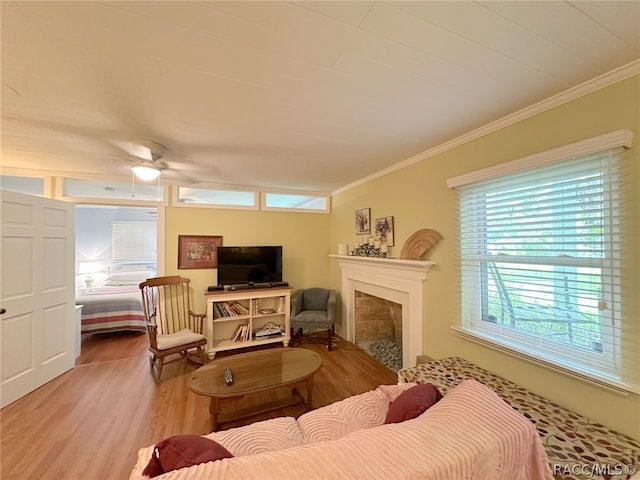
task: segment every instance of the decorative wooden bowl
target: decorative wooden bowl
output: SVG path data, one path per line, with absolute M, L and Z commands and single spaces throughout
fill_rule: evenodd
M 419 260 L 425 252 L 438 242 L 441 238 L 441 234 L 434 230 L 430 229 L 422 229 L 419 230 L 409 237 L 403 246 L 400 256 L 401 259 L 408 259 Z

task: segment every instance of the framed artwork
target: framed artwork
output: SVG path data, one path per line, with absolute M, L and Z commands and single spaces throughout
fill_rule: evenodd
M 223 236 L 199 236 L 179 235 L 178 240 L 178 269 L 192 269 L 217 268 L 217 247 L 222 245 Z
M 371 234 L 371 223 L 370 208 L 357 209 L 355 213 L 355 218 L 356 234 Z
M 377 218 L 375 221 L 375 235 L 376 239 L 380 241 L 382 245 L 386 244 L 388 246 L 394 246 L 394 216 L 389 216 L 387 217 Z

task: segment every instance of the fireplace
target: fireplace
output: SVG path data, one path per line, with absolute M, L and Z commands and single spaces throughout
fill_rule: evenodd
M 341 270 L 342 295 L 344 336 L 349 341 L 356 343 L 356 295 L 364 294 L 375 297 L 400 305 L 401 317 L 400 339 L 402 348 L 402 367 L 415 366 L 417 356 L 422 354 L 423 334 L 423 284 L 427 277 L 428 272 L 434 262 L 426 261 L 395 259 L 387 259 L 341 255 L 329 255 L 338 260 Z
M 355 307 L 354 336 L 355 344 L 392 370 L 397 371 L 403 366 L 402 353 L 402 305 L 398 303 L 358 291 L 356 291 L 354 303 Z

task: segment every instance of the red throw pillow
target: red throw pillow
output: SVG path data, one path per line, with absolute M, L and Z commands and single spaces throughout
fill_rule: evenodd
M 218 443 L 208 438 L 197 435 L 177 435 L 168 438 L 162 441 L 155 446 L 151 459 L 143 471 L 143 475 L 150 477 L 154 477 L 170 471 L 198 464 L 230 457 L 234 457 L 228 450 Z
M 418 384 L 406 390 L 390 403 L 385 420 L 385 424 L 396 423 L 415 418 L 420 415 L 443 397 L 437 388 L 432 384 L 428 383 L 426 384 Z

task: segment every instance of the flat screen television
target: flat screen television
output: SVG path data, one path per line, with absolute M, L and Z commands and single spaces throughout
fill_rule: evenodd
M 218 274 L 218 286 L 245 284 L 277 282 L 282 282 L 282 246 L 222 246 L 217 248 L 218 262 L 217 270 Z

